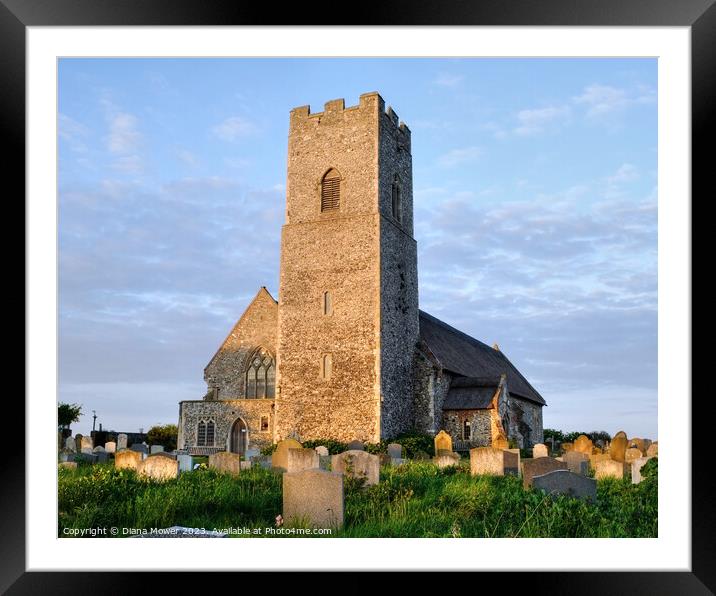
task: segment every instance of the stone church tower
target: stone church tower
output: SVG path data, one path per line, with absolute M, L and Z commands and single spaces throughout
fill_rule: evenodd
M 293 109 L 290 117 L 286 217 L 282 232 L 277 340 L 277 368 L 274 441 L 295 435 L 302 440 L 330 437 L 346 441 L 357 439 L 373 443 L 411 428 L 413 417 L 412 361 L 419 334 L 417 259 L 413 228 L 411 133 L 377 93 L 362 94 L 359 105 L 346 109 L 343 99 L 327 102 L 322 113 L 311 114 L 308 106 Z

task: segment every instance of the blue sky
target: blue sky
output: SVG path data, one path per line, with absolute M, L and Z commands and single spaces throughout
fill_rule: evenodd
M 280 231 L 285 198 L 287 134 L 290 108 L 307 104 L 320 112 L 325 101 L 342 97 L 353 106 L 362 92 L 378 91 L 413 131 L 415 234 L 418 243 L 420 307 L 488 344 L 496 343 L 545 397 L 544 426 L 566 430 L 624 430 L 631 436 L 657 436 L 657 63 L 652 59 L 353 59 L 61 59 L 59 66 L 59 401 L 83 403 L 85 415 L 74 431 L 90 431 L 92 408 L 105 428 L 132 431 L 178 420 L 178 401 L 203 396 L 203 368 L 261 284 L 277 297 Z

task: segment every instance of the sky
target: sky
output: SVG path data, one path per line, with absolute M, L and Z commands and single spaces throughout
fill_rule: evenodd
M 625 430 L 629 436 L 657 438 L 657 68 L 656 59 L 298 59 L 81 59 L 60 59 L 58 112 L 59 384 L 57 401 L 82 404 L 84 414 L 72 431 L 87 433 L 92 427 L 92 409 L 105 429 L 132 432 L 178 421 L 178 402 L 204 396 L 203 369 L 262 284 L 278 298 L 279 239 L 284 214 L 289 111 L 306 103 L 317 113 L 329 99 L 345 98 L 346 106 L 357 105 L 361 93 L 377 91 L 411 129 L 420 308 L 490 345 L 496 343 L 545 398 L 544 427 L 568 431 Z

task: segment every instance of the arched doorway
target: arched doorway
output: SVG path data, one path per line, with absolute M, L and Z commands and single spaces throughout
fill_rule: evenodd
M 230 436 L 230 451 L 241 455 L 245 454 L 248 442 L 248 433 L 246 423 L 239 417 L 232 426 Z

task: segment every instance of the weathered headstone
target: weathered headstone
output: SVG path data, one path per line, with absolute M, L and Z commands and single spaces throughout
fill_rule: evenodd
M 139 444 L 135 443 L 135 444 L 131 445 L 130 450 L 138 452 L 143 454 L 147 454 L 148 452 L 148 447 L 146 444 L 140 443 Z
M 81 436 L 81 446 L 80 451 L 88 453 L 92 453 L 93 449 L 94 449 L 93 440 L 91 436 Z
M 583 452 L 577 451 L 576 450 L 567 453 L 563 456 L 563 460 L 567 465 L 569 471 L 576 474 L 587 475 L 590 463 L 590 459 L 588 455 Z
M 522 468 L 523 483 L 524 489 L 532 485 L 532 479 L 536 476 L 543 475 L 556 470 L 568 470 L 567 464 L 550 457 L 540 457 L 542 458 L 523 459 L 521 464 Z
M 98 457 L 94 454 L 83 451 L 85 452 L 78 453 L 73 456 L 75 462 L 82 462 L 92 464 L 96 463 Z
M 115 468 L 120 469 L 127 468 L 136 470 L 139 464 L 142 460 L 142 455 L 140 452 L 132 450 L 122 450 L 115 453 Z
M 628 441 L 626 437 L 620 435 L 613 438 L 610 444 L 609 453 L 611 459 L 618 462 L 625 462 L 625 454 L 627 447 Z
M 514 457 L 507 456 L 505 461 L 506 465 L 506 474 L 519 475 L 520 469 L 521 452 L 519 448 L 514 448 L 504 450 L 508 452 L 514 454 Z
M 324 528 L 338 528 L 343 525 L 344 509 L 344 497 L 343 474 L 316 469 L 283 474 L 283 518 L 289 525 L 296 524 L 307 524 L 311 527 Z
M 470 465 L 471 475 L 495 475 L 499 476 L 508 475 L 517 475 L 518 471 L 518 457 L 512 452 L 503 450 L 492 447 L 477 447 L 470 450 Z
M 83 435 L 79 433 L 77 434 L 76 434 L 74 439 L 75 441 L 75 451 L 78 453 L 82 452 L 82 441 Z
M 642 457 L 643 457 L 641 450 L 635 447 L 630 447 L 625 451 L 624 460 L 625 463 L 629 464 L 633 461 Z
M 183 472 L 192 471 L 194 463 L 192 455 L 187 454 L 183 454 L 179 453 L 181 454 L 177 454 L 177 459 L 180 473 Z
M 101 451 L 94 454 L 94 456 L 96 459 L 96 463 L 105 463 L 109 461 L 109 457 L 107 453 L 105 451 Z
M 593 446 L 592 441 L 585 435 L 581 435 L 573 442 L 573 450 L 587 455 L 591 454 Z
M 150 448 L 150 454 L 154 454 L 161 453 L 165 451 L 164 446 L 160 445 L 152 445 Z
M 533 454 L 533 458 L 545 457 L 549 457 L 548 449 L 546 445 L 541 443 L 538 443 L 533 446 L 532 452 Z
M 253 448 L 255 449 L 247 449 L 244 454 L 245 460 L 246 461 L 251 461 L 252 458 L 261 455 L 260 451 L 261 450 Z
M 609 453 L 601 453 L 599 454 L 592 454 L 589 459 L 590 459 L 590 467 L 595 469 L 597 462 L 604 461 L 608 461 L 611 459 Z
M 76 452 L 76 443 L 74 438 L 70 436 L 65 439 L 65 450 L 69 451 Z
M 618 431 L 614 436 L 612 440 L 615 438 L 622 438 L 627 439 L 627 434 L 624 432 L 626 431 Z
M 104 447 L 102 446 L 97 446 L 93 448 L 92 452 L 95 453 L 105 453 L 106 451 Z
M 328 448 L 324 446 L 319 446 L 315 448 L 316 451 L 320 457 L 328 456 L 329 454 Z
M 430 458 L 429 454 L 424 451 L 420 450 L 416 450 L 415 454 L 413 459 L 417 461 L 422 461 L 429 460 Z
M 635 448 L 639 450 L 644 456 L 647 449 L 646 441 L 641 438 L 630 438 L 628 448 Z
M 72 461 L 64 461 L 59 463 L 59 467 L 71 469 L 77 469 L 78 465 L 76 462 Z
M 639 484 L 642 480 L 642 476 L 641 471 L 643 466 L 652 458 L 650 457 L 641 457 L 631 461 L 631 476 L 632 484 Z
M 390 443 L 387 447 L 387 453 L 391 459 L 401 459 L 403 456 L 403 449 L 402 445 L 395 443 Z
M 564 495 L 596 502 L 596 480 L 569 471 L 561 470 L 556 470 L 546 474 L 533 477 L 532 482 L 533 488 L 544 490 L 551 495 Z
M 363 442 L 359 440 L 354 440 L 350 442 L 349 442 L 347 446 L 346 447 L 346 451 L 354 450 L 363 451 L 365 450 L 365 446 Z
M 646 455 L 649 457 L 658 456 L 658 442 L 654 442 L 648 447 Z
M 288 450 L 287 465 L 287 472 L 293 473 L 308 469 L 316 469 L 320 467 L 320 457 L 316 450 L 309 448 L 292 448 Z
M 574 447 L 573 443 L 569 442 L 565 442 L 561 444 L 561 449 L 563 453 L 566 453 L 573 450 L 575 448 Z
M 643 439 L 643 453 L 646 457 L 646 451 L 647 453 L 648 449 L 652 443 L 653 442 L 649 439 Z
M 241 457 L 239 454 L 223 451 L 212 454 L 210 454 L 208 460 L 208 466 L 220 472 L 228 473 L 238 475 L 241 470 Z
M 271 457 L 271 463 L 273 468 L 281 470 L 285 472 L 288 465 L 288 450 L 292 448 L 300 449 L 303 445 L 294 439 L 289 438 L 278 442 L 276 448 Z
M 250 470 L 252 466 L 251 461 L 247 461 L 243 460 L 241 461 L 240 462 L 240 470 L 244 471 L 245 470 Z
M 178 463 L 176 459 L 164 453 L 158 453 L 150 456 L 138 463 L 137 470 L 137 474 L 156 480 L 163 481 L 177 478 L 179 474 Z
M 451 466 L 455 466 L 459 465 L 460 458 L 459 454 L 453 452 L 449 453 L 443 451 L 440 455 L 436 455 L 433 459 L 433 461 L 438 468 L 443 468 Z
M 116 443 L 111 441 L 105 443 L 105 451 L 108 453 L 115 453 L 116 451 Z
M 121 433 L 117 435 L 117 444 L 116 449 L 117 451 L 128 448 L 127 447 L 127 435 L 123 433 Z
M 349 477 L 361 478 L 365 478 L 365 485 L 371 485 L 378 484 L 379 480 L 380 466 L 379 457 L 363 451 L 353 450 L 349 450 L 336 455 L 332 456 L 332 470 L 335 472 L 340 472 Z
M 451 436 L 443 430 L 439 430 L 441 431 L 435 436 L 434 441 L 435 456 L 441 455 L 443 453 L 452 453 L 453 446 Z
M 595 479 L 613 478 L 620 479 L 624 479 L 625 467 L 625 463 L 611 459 L 608 460 L 598 461 L 594 463 Z

